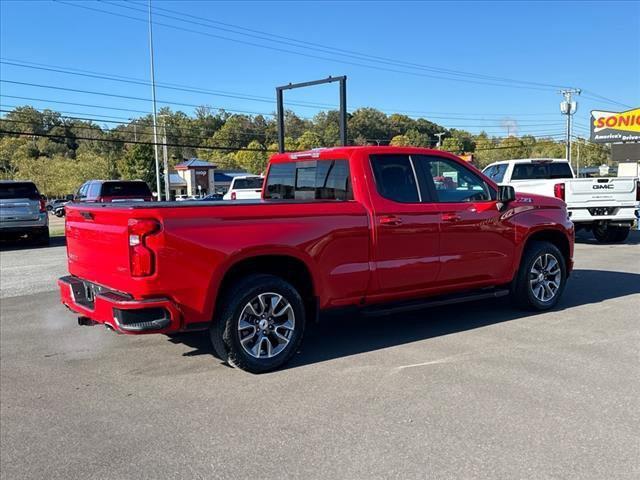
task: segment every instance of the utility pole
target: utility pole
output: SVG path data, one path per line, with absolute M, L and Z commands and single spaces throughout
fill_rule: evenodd
M 438 141 L 436 145 L 436 148 L 440 148 L 441 144 L 441 137 L 447 133 L 445 132 L 439 132 L 441 133 L 437 133 L 434 135 L 438 137 Z
M 170 182 L 169 173 L 168 156 L 167 147 L 166 124 L 166 119 L 163 119 L 163 163 L 164 175 L 165 197 L 166 201 L 170 201 Z
M 154 61 L 153 40 L 152 21 L 151 0 L 148 0 L 148 28 L 149 42 L 150 60 L 151 82 L 152 95 L 153 113 L 153 127 L 154 149 L 156 176 L 156 184 L 158 199 L 158 201 L 161 201 L 161 190 L 160 173 L 158 149 L 157 120 L 156 92 L 155 85 Z
M 580 95 L 581 91 L 580 89 L 565 89 L 560 91 L 564 98 L 564 101 L 560 103 L 560 109 L 562 114 L 566 115 L 567 119 L 566 130 L 566 159 L 569 164 L 571 164 L 571 147 L 572 123 L 571 119 L 577 109 L 577 102 L 572 100 L 572 94 Z

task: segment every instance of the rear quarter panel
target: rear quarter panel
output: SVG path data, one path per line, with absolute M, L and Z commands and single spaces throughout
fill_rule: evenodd
M 356 201 L 342 202 L 230 204 L 219 204 L 208 206 L 125 208 L 75 207 L 67 220 L 69 270 L 71 274 L 132 295 L 137 298 L 169 297 L 181 307 L 184 323 L 211 321 L 219 287 L 225 273 L 237 262 L 259 255 L 288 255 L 303 261 L 309 269 L 322 308 L 347 303 L 364 296 L 369 278 L 369 221 L 364 207 Z M 129 218 L 156 218 L 163 224 L 161 233 L 147 238 L 147 244 L 156 254 L 156 270 L 150 277 L 132 278 L 129 273 L 127 222 Z M 81 211 L 92 214 L 94 219 L 87 221 L 79 215 Z

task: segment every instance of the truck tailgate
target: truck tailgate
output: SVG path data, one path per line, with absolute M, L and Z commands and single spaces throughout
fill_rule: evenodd
M 571 206 L 578 206 L 582 205 L 586 207 L 598 205 L 607 206 L 631 206 L 635 203 L 636 195 L 636 185 L 637 179 L 630 177 L 613 177 L 611 178 L 596 178 L 572 179 L 566 181 L 566 203 Z
M 92 207 L 73 206 L 67 208 L 65 227 L 67 242 L 68 267 L 71 274 L 101 285 L 116 289 L 130 278 L 127 225 L 130 214 L 129 210 L 107 209 Z

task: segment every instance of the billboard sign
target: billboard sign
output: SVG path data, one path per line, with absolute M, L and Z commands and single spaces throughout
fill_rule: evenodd
M 622 112 L 596 111 L 591 111 L 590 132 L 590 141 L 597 143 L 640 142 L 640 108 L 634 109 Z

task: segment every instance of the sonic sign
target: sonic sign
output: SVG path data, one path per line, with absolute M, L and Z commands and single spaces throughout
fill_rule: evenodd
M 640 142 L 640 108 L 624 111 L 626 112 L 591 111 L 591 119 L 590 138 L 592 142 L 601 143 L 636 142 Z

